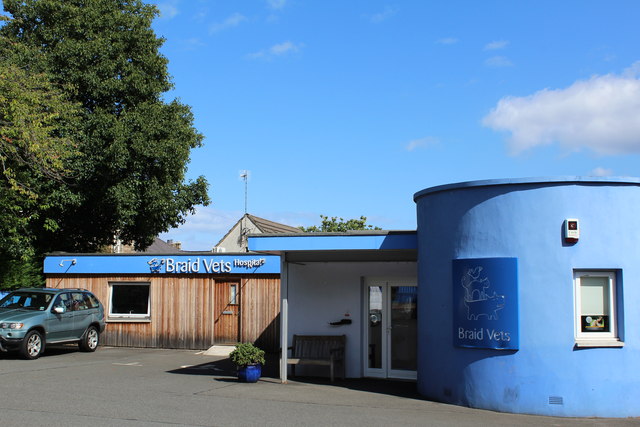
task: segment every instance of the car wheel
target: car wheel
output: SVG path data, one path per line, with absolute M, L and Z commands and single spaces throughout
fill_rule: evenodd
M 45 344 L 41 333 L 36 330 L 31 330 L 33 331 L 28 332 L 24 339 L 20 348 L 20 352 L 23 357 L 27 359 L 36 359 L 44 352 Z
M 96 327 L 90 326 L 85 332 L 83 336 L 79 342 L 79 346 L 81 351 L 92 352 L 96 350 L 98 346 L 99 342 L 99 333 Z

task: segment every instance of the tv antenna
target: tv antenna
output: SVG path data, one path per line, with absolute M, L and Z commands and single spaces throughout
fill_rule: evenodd
M 247 170 L 241 170 L 240 173 L 240 177 L 244 182 L 244 191 L 245 195 L 244 206 L 244 211 L 245 215 L 247 214 L 248 194 L 248 185 L 249 171 Z

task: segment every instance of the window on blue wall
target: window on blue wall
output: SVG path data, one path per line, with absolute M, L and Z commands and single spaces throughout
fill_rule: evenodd
M 614 271 L 574 271 L 575 300 L 575 321 L 576 339 L 590 341 L 597 345 L 599 341 L 618 341 L 616 302 L 617 298 L 616 275 Z

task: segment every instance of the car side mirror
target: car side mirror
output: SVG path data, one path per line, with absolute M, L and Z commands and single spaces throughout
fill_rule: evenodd
M 53 308 L 53 313 L 58 314 L 63 314 L 65 312 L 65 308 L 60 306 L 58 306 Z

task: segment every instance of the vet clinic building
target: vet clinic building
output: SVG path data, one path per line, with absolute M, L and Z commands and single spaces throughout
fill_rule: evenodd
M 184 252 L 177 252 L 173 254 L 56 254 L 45 257 L 44 268 L 47 288 L 85 288 L 94 293 L 104 304 L 107 317 L 107 327 L 101 338 L 102 344 L 116 346 L 205 349 L 215 344 L 234 344 L 240 341 L 254 342 L 266 349 L 276 351 L 279 339 L 279 312 L 280 266 L 279 257 L 243 253 L 227 254 Z
M 416 378 L 419 392 L 431 400 L 507 412 L 563 416 L 640 417 L 640 311 L 636 306 L 640 300 L 640 180 L 631 178 L 597 178 L 565 177 L 555 178 L 476 181 L 428 188 L 413 195 L 417 208 L 417 231 L 400 232 L 355 232 L 340 234 L 257 235 L 249 237 L 249 250 L 281 258 L 281 348 L 288 348 L 294 335 L 346 335 L 346 377 Z M 281 378 L 287 381 L 287 351 L 282 353 Z

